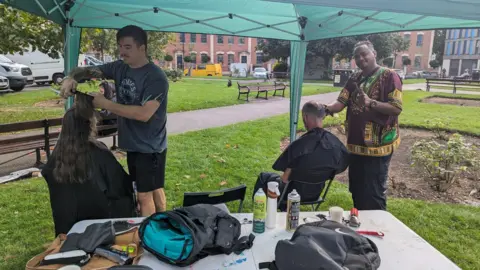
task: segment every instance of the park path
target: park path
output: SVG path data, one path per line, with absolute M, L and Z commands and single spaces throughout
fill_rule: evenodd
M 190 111 L 172 113 L 168 113 L 167 131 L 169 135 L 179 134 L 192 131 L 196 131 L 209 128 L 220 127 L 242 122 L 271 117 L 287 113 L 289 113 L 289 98 L 276 98 L 265 100 L 254 100 L 250 103 L 237 105 Z M 35 160 L 35 154 L 30 155 L 0 166 L 0 177 L 11 172 L 31 167 Z M 301 102 L 302 106 L 307 100 L 317 100 L 323 103 L 329 103 L 335 100 L 339 92 L 332 92 L 330 93 L 320 94 L 302 97 Z M 403 85 L 404 91 L 425 90 L 425 83 L 407 84 Z M 21 152 L 0 156 L 0 164 L 25 153 Z M 480 92 L 466 91 L 457 90 L 458 94 L 478 95 Z M 438 89 L 431 89 L 431 92 L 452 93 L 452 90 Z M 110 147 L 113 143 L 112 138 L 100 139 Z M 304 83 L 306 84 L 324 86 L 332 86 L 332 84 L 320 83 Z M 199 78 L 189 80 L 214 80 L 218 81 L 223 79 L 217 79 Z
M 268 100 L 254 99 L 249 103 L 237 105 L 183 112 L 169 113 L 167 116 L 167 131 L 169 135 L 179 134 L 187 132 L 217 127 L 225 126 L 237 123 L 265 118 L 279 115 L 289 113 L 289 98 L 272 97 Z M 35 154 L 32 154 L 0 166 L 0 177 L 15 171 L 31 167 L 35 162 Z M 338 95 L 338 91 L 330 93 L 320 94 L 302 97 L 301 102 L 302 105 L 309 100 L 317 100 L 325 103 L 329 103 L 335 100 Z M 28 152 L 19 152 L 0 156 L 0 164 Z M 112 138 L 105 138 L 100 139 L 110 147 L 113 143 Z

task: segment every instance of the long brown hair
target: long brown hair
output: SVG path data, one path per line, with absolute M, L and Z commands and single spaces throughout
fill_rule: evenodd
M 53 169 L 53 174 L 56 182 L 63 183 L 85 183 L 90 176 L 93 166 L 90 151 L 92 145 L 97 145 L 98 143 L 95 138 L 96 134 L 97 115 L 92 102 L 93 98 L 85 94 L 77 94 L 75 97 L 75 103 L 72 108 L 67 111 L 64 116 L 60 136 L 56 144 L 52 157 L 55 165 Z

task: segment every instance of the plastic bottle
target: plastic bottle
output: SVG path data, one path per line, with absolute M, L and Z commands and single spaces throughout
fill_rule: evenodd
M 287 211 L 286 230 L 291 232 L 295 231 L 298 226 L 299 226 L 300 204 L 300 196 L 294 188 L 292 192 L 288 194 L 287 209 Z
M 267 199 L 267 211 L 266 226 L 268 229 L 272 229 L 276 227 L 277 203 L 277 199 L 280 195 L 280 192 L 278 188 L 279 184 L 278 182 L 268 182 Z
M 262 233 L 265 231 L 266 209 L 266 204 L 267 200 L 266 195 L 261 187 L 255 194 L 254 199 L 254 203 L 253 224 L 253 232 L 258 233 Z

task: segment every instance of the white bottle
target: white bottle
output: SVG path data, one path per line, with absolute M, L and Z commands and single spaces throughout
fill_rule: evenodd
M 267 211 L 266 226 L 268 229 L 272 229 L 276 227 L 277 203 L 277 199 L 280 195 L 280 192 L 278 188 L 279 184 L 278 182 L 268 182 L 267 199 Z

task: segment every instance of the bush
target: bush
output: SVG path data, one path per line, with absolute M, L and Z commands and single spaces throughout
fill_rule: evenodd
M 275 72 L 288 72 L 288 64 L 284 62 L 279 62 L 274 65 L 273 70 Z
M 426 174 L 432 182 L 432 186 L 438 191 L 445 192 L 453 185 L 459 173 L 467 170 L 469 165 L 473 165 L 476 160 L 476 149 L 470 144 L 466 142 L 461 134 L 453 134 L 448 140 L 447 142 L 440 142 L 431 139 L 418 141 L 414 145 L 412 149 L 412 165 L 420 167 L 424 169 Z
M 174 82 L 181 79 L 183 76 L 183 70 L 179 69 L 175 70 L 176 69 L 168 69 L 170 70 L 165 70 L 165 73 L 168 79 Z
M 164 60 L 168 62 L 174 61 L 173 60 L 173 56 L 171 55 L 165 55 Z

